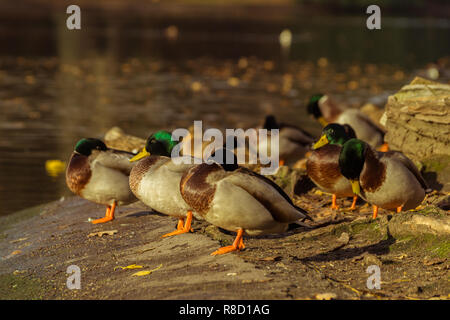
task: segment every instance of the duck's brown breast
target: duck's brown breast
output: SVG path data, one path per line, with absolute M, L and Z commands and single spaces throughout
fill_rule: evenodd
M 139 185 L 143 177 L 148 170 L 159 160 L 160 160 L 160 157 L 156 156 L 149 156 L 139 161 L 132 169 L 130 173 L 129 179 L 129 183 L 131 191 L 136 195 L 138 191 Z
M 306 165 L 307 173 L 310 178 L 316 183 L 322 187 L 328 189 L 332 188 L 336 181 L 342 176 L 340 171 L 339 164 L 339 155 L 341 147 L 336 145 L 326 145 L 314 151 L 308 159 Z
M 80 194 L 84 187 L 89 181 L 91 177 L 92 173 L 91 171 L 88 157 L 77 153 L 73 153 L 66 171 L 66 183 L 70 190 L 76 194 Z
M 364 166 L 360 176 L 361 187 L 367 192 L 371 192 L 372 193 L 378 190 L 386 179 L 386 165 L 378 159 L 378 158 L 372 150 L 372 149 L 368 148 L 366 152 Z

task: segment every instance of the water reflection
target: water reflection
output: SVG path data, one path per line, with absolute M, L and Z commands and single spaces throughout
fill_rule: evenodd
M 45 24 L 15 29 L 0 28 L 0 201 L 0 215 L 68 195 L 63 176 L 52 178 L 45 173 L 45 162 L 49 159 L 67 160 L 76 141 L 85 136 L 100 137 L 112 126 L 119 126 L 129 133 L 144 137 L 154 130 L 187 127 L 195 120 L 204 119 L 205 125 L 225 129 L 258 125 L 266 113 L 275 113 L 279 118 L 301 126 L 317 135 L 321 129 L 307 117 L 302 107 L 307 96 L 316 91 L 328 91 L 349 105 L 360 105 L 370 99 L 382 105 L 387 95 L 397 90 L 414 75 L 416 68 L 449 52 L 448 26 L 436 25 L 412 28 L 386 24 L 384 32 L 370 33 L 360 27 L 361 19 L 324 18 L 289 21 L 293 42 L 289 55 L 280 53 L 278 38 L 286 23 L 235 22 L 232 26 L 224 20 L 183 20 L 167 23 L 132 17 L 85 14 L 81 32 L 68 31 L 65 26 L 66 15 L 53 14 Z M 167 27 L 177 26 L 177 39 L 167 39 Z

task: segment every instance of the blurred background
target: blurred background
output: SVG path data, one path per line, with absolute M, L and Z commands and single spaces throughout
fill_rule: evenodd
M 110 127 L 119 126 L 128 133 L 143 137 L 158 129 L 172 129 L 191 126 L 194 120 L 204 120 L 204 126 L 222 128 L 245 128 L 261 124 L 266 114 L 273 113 L 281 120 L 297 125 L 318 136 L 321 127 L 306 115 L 305 105 L 310 95 L 317 92 L 328 92 L 339 102 L 350 107 L 360 107 L 368 103 L 382 108 L 388 97 L 418 75 L 445 83 L 450 80 L 450 6 L 447 0 L 376 1 L 372 0 L 167 0 L 98 0 L 94 1 L 30 0 L 0 0 L 0 216 L 71 194 L 65 185 L 64 172 L 46 171 L 45 164 L 47 160 L 67 161 L 76 142 L 83 137 L 102 137 Z M 66 26 L 66 7 L 76 3 L 81 9 L 81 30 L 68 30 Z M 381 7 L 381 30 L 368 30 L 366 8 L 374 3 Z

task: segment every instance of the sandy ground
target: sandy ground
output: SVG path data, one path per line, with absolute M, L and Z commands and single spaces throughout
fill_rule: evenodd
M 450 298 L 448 250 L 450 240 L 430 236 L 394 238 L 386 231 L 389 215 L 382 211 L 378 220 L 370 219 L 370 208 L 363 205 L 354 212 L 332 212 L 326 206 L 328 197 L 319 197 L 314 189 L 300 200 L 296 196 L 296 202 L 323 208 L 313 215 L 316 221 L 310 228 L 295 225 L 285 234 L 245 239 L 246 247 L 243 251 L 219 256 L 210 256 L 211 252 L 233 240 L 233 236 L 203 222 L 195 221 L 193 225 L 194 232 L 163 239 L 161 235 L 173 230 L 176 223 L 175 219 L 149 211 L 140 202 L 120 208 L 115 220 L 101 225 L 93 225 L 87 221 L 89 217 L 97 218 L 104 214 L 103 207 L 75 197 L 32 208 L 1 219 L 0 240 L 0 299 L 282 299 L 446 299 Z M 66 270 L 72 264 L 81 268 L 81 290 L 68 290 L 66 283 L 68 276 Z M 381 273 L 381 289 L 369 289 L 366 282 L 370 274 L 366 272 L 368 265 L 379 265 Z M 135 272 L 155 270 L 144 276 L 135 276 Z M 101 231 L 114 231 L 103 236 L 91 235 Z M 139 265 L 142 269 L 121 269 L 134 264 Z M 346 200 L 340 200 L 343 207 L 351 203 Z M 448 211 L 441 211 L 448 219 Z

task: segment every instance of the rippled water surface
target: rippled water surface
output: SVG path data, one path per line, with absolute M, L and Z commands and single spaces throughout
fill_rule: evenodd
M 285 22 L 228 21 L 209 19 L 173 19 L 169 21 L 138 19 L 124 13 L 120 16 L 87 15 L 81 31 L 67 31 L 64 22 L 65 16 L 55 16 L 33 24 L 12 28 L 10 24 L 0 24 L 0 216 L 70 194 L 65 185 L 64 175 L 50 178 L 45 169 L 45 161 L 49 159 L 67 160 L 77 140 L 85 136 L 102 137 L 111 126 L 119 126 L 129 133 L 144 137 L 156 129 L 171 129 L 190 126 L 194 120 L 203 120 L 205 126 L 222 128 L 244 128 L 260 124 L 266 113 L 275 113 L 280 119 L 303 127 L 314 134 L 320 133 L 320 127 L 305 115 L 304 104 L 309 94 L 321 91 L 330 92 L 341 102 L 351 106 L 359 106 L 369 101 L 383 107 L 388 95 L 394 92 L 420 72 L 430 62 L 449 54 L 449 24 L 445 21 L 402 19 L 386 19 L 382 31 L 370 32 L 364 28 L 365 20 L 354 18 L 289 19 Z M 279 50 L 278 35 L 287 26 L 293 31 L 293 45 L 289 52 Z

